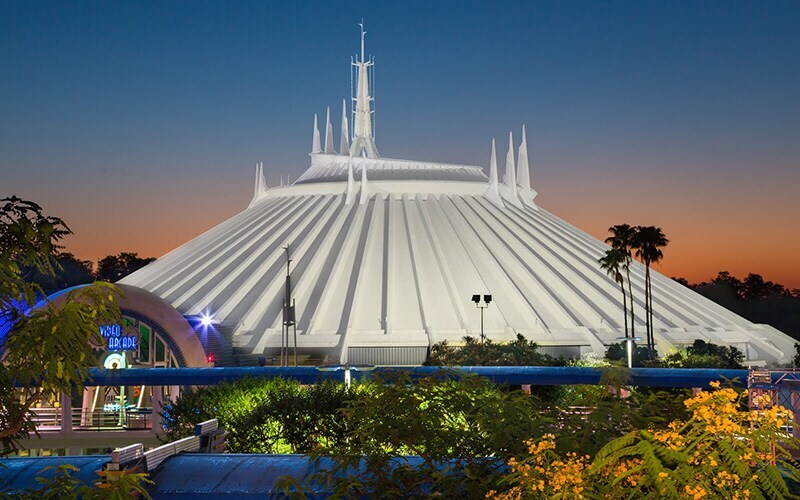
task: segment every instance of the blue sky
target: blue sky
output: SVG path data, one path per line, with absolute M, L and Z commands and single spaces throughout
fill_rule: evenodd
M 75 251 L 92 260 L 112 251 L 135 250 L 137 239 L 114 233 L 109 216 L 138 234 L 153 226 L 163 247 L 143 246 L 141 252 L 163 252 L 246 206 L 255 162 L 263 160 L 270 185 L 281 175 L 298 176 L 308 165 L 312 117 L 331 105 L 337 136 L 341 99 L 349 94 L 349 57 L 358 50 L 358 20 L 365 19 L 368 51 L 376 57 L 377 143 L 383 156 L 486 164 L 491 137 L 498 137 L 501 152 L 508 132 L 527 125 L 535 178 L 543 205 L 598 236 L 609 225 L 638 217 L 671 226 L 660 218 L 678 196 L 697 200 L 691 213 L 676 214 L 683 222 L 712 202 L 717 219 L 746 203 L 758 203 L 761 211 L 744 222 L 754 225 L 770 218 L 764 238 L 778 238 L 777 228 L 797 223 L 800 205 L 788 199 L 800 185 L 800 2 L 792 2 L 222 2 L 0 2 L 0 195 L 15 193 L 37 200 L 73 221 Z M 640 193 L 608 204 L 617 191 Z M 675 221 L 673 231 L 691 229 Z M 132 219 L 134 205 L 146 207 Z M 788 244 L 782 239 L 764 252 Z

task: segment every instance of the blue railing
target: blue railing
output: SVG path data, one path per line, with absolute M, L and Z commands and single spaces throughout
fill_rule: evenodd
M 149 368 L 114 370 L 100 369 L 90 369 L 91 380 L 86 383 L 94 386 L 173 385 L 186 386 L 209 385 L 249 377 L 270 378 L 283 377 L 309 384 L 325 380 L 344 381 L 348 374 L 354 381 L 394 372 L 406 372 L 417 378 L 438 373 L 444 376 L 457 377 L 459 372 L 473 373 L 487 378 L 497 383 L 541 385 L 566 385 L 599 384 L 603 373 L 603 369 L 574 367 L 515 366 L 511 367 L 413 367 L 401 368 L 354 366 L 336 366 L 332 367 L 225 367 L 203 368 Z M 748 370 L 713 369 L 635 368 L 630 371 L 631 377 L 630 384 L 637 386 L 664 387 L 708 387 L 709 382 L 728 380 L 739 386 L 746 386 Z M 777 379 L 779 373 L 772 376 Z

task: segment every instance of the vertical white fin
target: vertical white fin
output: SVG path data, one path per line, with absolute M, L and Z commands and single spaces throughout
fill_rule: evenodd
M 350 205 L 353 201 L 355 196 L 355 183 L 353 169 L 352 161 L 350 159 L 348 162 L 348 175 L 347 184 L 346 201 L 346 205 Z
M 268 189 L 264 176 L 263 167 L 263 162 L 256 162 L 256 172 L 254 186 L 254 194 L 249 206 L 253 206 L 264 194 Z
M 517 181 L 514 160 L 513 132 L 509 132 L 509 147 L 507 155 L 506 162 L 505 184 L 514 190 L 516 190 Z
M 347 111 L 346 100 L 343 98 L 342 107 L 341 137 L 340 144 L 340 154 L 345 155 L 349 155 L 349 131 L 347 115 Z
M 361 189 L 360 194 L 360 204 L 365 204 L 368 198 L 367 179 L 367 168 L 366 161 L 362 161 Z
M 519 148 L 517 165 L 519 184 L 523 191 L 524 196 L 527 198 L 531 189 L 531 185 L 527 147 L 526 132 L 525 125 L 523 125 L 521 143 Z
M 328 106 L 326 116 L 325 142 L 324 152 L 327 154 L 336 154 L 336 151 L 334 150 L 333 137 L 333 131 L 331 122 L 330 117 L 330 108 Z
M 256 162 L 256 170 L 254 188 L 254 192 L 253 201 L 257 198 L 260 193 L 261 175 L 261 167 L 259 162 Z
M 489 177 L 490 187 L 494 192 L 499 194 L 498 175 L 497 161 L 496 154 L 496 148 L 495 139 L 492 139 L 492 144 L 490 164 L 490 173 Z
M 257 188 L 258 192 L 261 193 L 265 192 L 268 188 L 266 183 L 264 171 L 263 166 L 263 162 L 259 162 L 257 169 L 257 180 L 256 178 Z
M 320 134 L 318 126 L 318 122 L 317 113 L 314 116 L 313 138 L 312 145 L 312 154 L 317 154 L 322 152 L 320 138 Z

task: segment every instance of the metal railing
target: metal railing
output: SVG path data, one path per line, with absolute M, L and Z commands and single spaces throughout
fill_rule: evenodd
M 73 431 L 134 430 L 147 430 L 152 429 L 153 421 L 153 413 L 151 408 L 141 408 L 110 411 L 99 409 L 91 411 L 80 408 L 71 408 L 70 414 Z M 62 409 L 53 407 L 32 408 L 31 413 L 39 431 L 62 430 Z

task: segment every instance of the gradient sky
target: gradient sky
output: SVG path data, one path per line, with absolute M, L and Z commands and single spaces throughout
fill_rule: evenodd
M 263 161 L 270 186 L 287 174 L 295 178 L 307 168 L 313 112 L 324 114 L 327 104 L 338 119 L 342 98 L 349 95 L 349 57 L 358 50 L 358 20 L 365 18 L 368 50 L 376 57 L 377 142 L 383 156 L 487 165 L 491 138 L 498 137 L 502 158 L 508 131 L 527 125 L 533 180 L 540 205 L 595 236 L 604 237 L 607 226 L 623 222 L 661 226 L 671 241 L 660 271 L 701 282 L 726 269 L 740 276 L 753 271 L 792 287 L 800 287 L 800 2 L 607 2 L 198 2 L 12 2 L 0 0 L 0 196 L 16 195 L 42 203 L 47 212 L 64 218 L 76 234 L 67 240 L 67 250 L 90 261 L 124 250 L 157 257 L 243 209 L 251 199 L 254 162 Z

